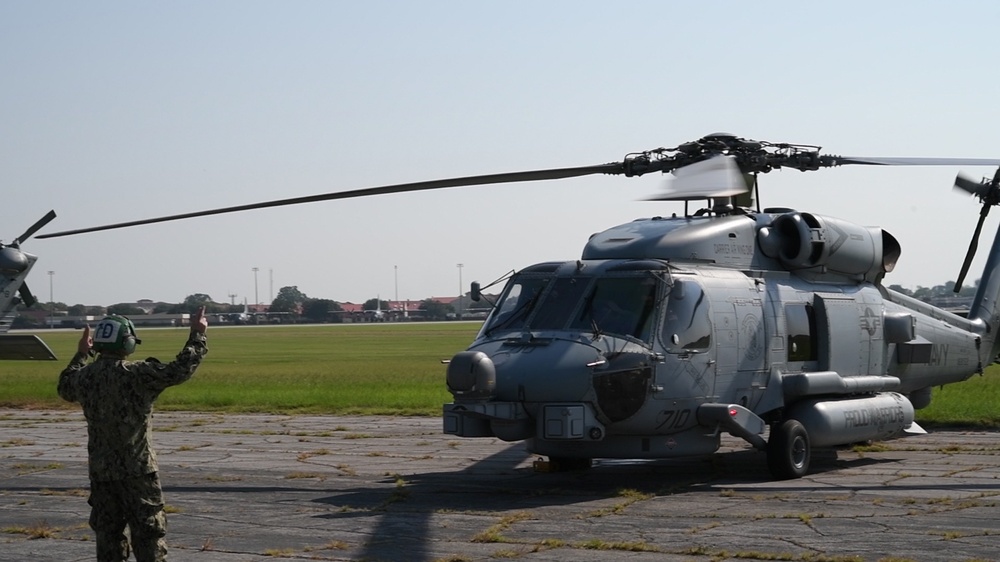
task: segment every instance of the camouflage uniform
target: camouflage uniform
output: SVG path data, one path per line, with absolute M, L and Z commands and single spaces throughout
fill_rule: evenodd
M 111 354 L 101 354 L 94 362 L 87 364 L 88 355 L 77 352 L 60 376 L 57 393 L 66 400 L 80 403 L 88 423 L 88 446 L 91 495 L 88 502 L 92 507 L 90 525 L 96 534 L 97 558 L 99 562 L 120 562 L 128 557 L 129 543 L 124 533 L 127 524 L 130 529 L 133 548 L 138 562 L 166 560 L 164 505 L 158 476 L 156 456 L 151 446 L 151 420 L 153 403 L 164 389 L 188 381 L 207 352 L 206 335 L 192 331 L 186 345 L 173 362 L 165 364 L 151 358 L 144 361 L 129 361 Z

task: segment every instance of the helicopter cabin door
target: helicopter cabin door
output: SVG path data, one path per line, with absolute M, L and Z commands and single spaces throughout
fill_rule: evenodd
M 716 349 L 717 359 L 714 393 L 716 400 L 739 403 L 745 406 L 752 406 L 759 399 L 758 390 L 766 386 L 766 344 L 767 340 L 762 312 L 762 303 L 760 299 L 730 298 L 713 303 L 715 328 L 717 339 Z
M 844 377 L 870 373 L 870 334 L 858 326 L 862 315 L 858 312 L 865 308 L 849 295 L 830 293 L 816 293 L 814 303 L 816 321 L 818 356 L 818 368 L 822 371 L 835 371 Z

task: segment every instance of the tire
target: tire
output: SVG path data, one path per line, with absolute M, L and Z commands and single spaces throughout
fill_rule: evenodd
M 788 419 L 772 427 L 771 434 L 767 444 L 767 458 L 769 470 L 774 478 L 782 480 L 800 478 L 808 473 L 811 456 L 811 450 L 808 433 L 805 428 L 798 420 Z

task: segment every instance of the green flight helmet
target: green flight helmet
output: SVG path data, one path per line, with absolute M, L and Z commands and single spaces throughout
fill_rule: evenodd
M 131 320 L 123 316 L 112 315 L 104 318 L 98 323 L 92 333 L 94 350 L 102 353 L 107 352 L 123 353 L 128 356 L 135 351 L 136 345 L 142 342 L 136 337 L 134 325 Z

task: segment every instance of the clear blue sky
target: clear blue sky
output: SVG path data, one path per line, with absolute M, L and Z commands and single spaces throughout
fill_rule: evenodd
M 679 144 L 719 130 L 761 140 L 822 145 L 830 153 L 875 156 L 943 156 L 1000 158 L 999 44 L 992 24 L 1000 19 L 1000 4 L 993 2 L 438 2 L 20 2 L 0 1 L 0 239 L 11 240 L 51 208 L 59 214 L 47 232 L 289 197 L 444 177 L 604 163 L 634 151 Z M 656 190 L 663 178 L 593 178 L 454 189 L 255 211 L 26 243 L 24 249 L 41 257 L 29 283 L 41 300 L 48 300 L 51 269 L 55 301 L 104 305 L 143 298 L 176 302 L 193 293 L 207 293 L 218 301 L 255 301 L 254 267 L 258 268 L 256 298 L 265 303 L 281 286 L 294 285 L 311 297 L 358 302 L 374 297 L 408 299 L 454 295 L 472 280 L 487 281 L 539 261 L 576 259 L 590 234 L 636 218 L 682 211 L 681 204 L 638 201 Z M 955 278 L 979 212 L 976 201 L 950 192 L 956 169 L 854 167 L 810 173 L 776 172 L 763 177 L 763 206 L 787 206 L 886 228 L 900 240 L 904 254 L 886 284 L 933 286 Z M 997 225 L 992 219 L 984 232 L 983 257 Z M 978 278 L 983 260 L 978 258 L 969 279 Z M 994 170 L 966 169 L 977 178 Z

